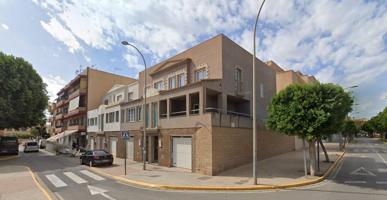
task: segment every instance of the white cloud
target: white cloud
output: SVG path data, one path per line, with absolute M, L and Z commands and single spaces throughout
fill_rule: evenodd
M 51 102 L 53 102 L 55 99 L 57 95 L 56 95 L 60 90 L 61 89 L 66 85 L 66 81 L 61 78 L 60 76 L 55 76 L 50 74 L 46 76 L 42 76 L 43 82 L 47 84 L 47 91 Z
M 9 26 L 5 24 L 1 24 L 1 27 L 6 30 L 9 30 Z
M 75 51 L 79 51 L 83 49 L 82 48 L 80 44 L 72 33 L 61 24 L 55 17 L 51 18 L 49 22 L 40 21 L 42 27 L 56 39 L 59 41 L 63 42 L 68 48 L 69 52 L 74 53 Z
M 336 82 L 335 75 L 335 68 L 331 67 L 327 67 L 322 69 L 315 75 L 318 80 L 323 83 L 329 83 Z
M 384 92 L 380 95 L 379 99 L 382 100 L 387 100 L 387 92 Z

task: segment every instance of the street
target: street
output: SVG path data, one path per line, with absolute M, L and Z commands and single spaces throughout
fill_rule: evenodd
M 301 188 L 275 191 L 221 192 L 195 191 L 166 191 L 145 189 L 121 183 L 93 172 L 86 166 L 80 166 L 77 158 L 62 156 L 54 156 L 41 151 L 40 153 L 20 153 L 20 158 L 14 160 L 0 161 L 0 167 L 9 166 L 25 165 L 30 167 L 36 173 L 46 186 L 58 199 L 71 200 L 98 199 L 102 200 L 106 199 L 110 200 L 119 199 L 278 199 L 282 198 L 289 199 L 349 199 L 353 200 L 358 199 L 387 199 L 387 145 L 382 143 L 375 139 L 362 138 L 356 140 L 356 142 L 347 146 L 347 152 L 341 163 L 338 167 L 331 175 L 329 179 L 318 184 Z

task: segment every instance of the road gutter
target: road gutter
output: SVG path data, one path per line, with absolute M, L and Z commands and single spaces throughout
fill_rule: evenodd
M 39 189 L 40 189 L 47 199 L 48 200 L 56 200 L 55 196 L 54 195 L 51 191 L 46 188 L 44 184 L 38 177 L 36 174 L 36 173 L 33 172 L 30 167 L 26 166 L 24 166 L 29 172 L 32 178 Z M 54 196 L 54 198 L 52 197 Z
M 102 175 L 106 176 L 121 182 L 143 187 L 148 188 L 156 189 L 177 190 L 202 190 L 223 191 L 227 191 L 260 190 L 267 190 L 284 189 L 300 187 L 315 184 L 320 182 L 326 179 L 337 167 L 342 160 L 344 156 L 345 152 L 343 152 L 335 161 L 325 172 L 323 176 L 309 180 L 300 181 L 296 181 L 291 183 L 275 185 L 262 185 L 240 186 L 196 186 L 166 185 L 156 184 L 133 180 L 129 179 L 119 176 L 112 175 L 102 171 L 96 168 L 92 167 L 89 169 Z

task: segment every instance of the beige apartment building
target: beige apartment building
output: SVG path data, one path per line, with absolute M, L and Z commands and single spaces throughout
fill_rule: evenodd
M 109 73 L 90 68 L 88 68 L 79 74 L 58 92 L 56 102 L 51 105 L 50 112 L 52 113 L 51 122 L 54 128 L 54 135 L 47 140 L 53 143 L 59 144 L 62 147 L 71 148 L 72 143 L 74 142 L 78 143 L 81 147 L 85 147 L 87 143 L 86 132 L 86 128 L 87 110 L 94 109 L 99 106 L 101 97 L 115 84 L 129 84 L 136 81 L 135 79 Z
M 147 69 L 146 77 L 144 71 L 140 72 L 138 83 L 138 98 L 130 99 L 119 103 L 120 131 L 111 132 L 102 136 L 106 142 L 106 149 L 113 152 L 118 157 L 124 157 L 124 144 L 127 148 L 127 157 L 136 161 L 143 161 L 141 149 L 144 142 L 142 138 L 145 119 L 147 136 L 146 144 L 147 148 L 146 162 L 169 167 L 177 167 L 189 169 L 193 172 L 211 175 L 248 163 L 252 161 L 252 55 L 227 37 L 221 34 L 195 46 Z M 258 153 L 258 160 L 295 150 L 295 138 L 274 133 L 265 128 L 264 122 L 267 117 L 267 108 L 272 98 L 285 83 L 294 83 L 279 80 L 288 73 L 275 64 L 278 69 L 272 67 L 256 58 L 257 107 Z M 147 95 L 146 117 L 143 116 L 144 88 L 145 78 Z M 121 138 L 121 131 L 129 131 L 131 138 L 125 142 Z M 99 137 L 97 134 L 91 133 L 91 137 Z M 102 123 L 106 122 L 106 115 Z M 93 142 L 99 139 L 93 138 Z

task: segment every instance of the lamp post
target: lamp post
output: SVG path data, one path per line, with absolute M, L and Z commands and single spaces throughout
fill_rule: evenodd
M 263 0 L 256 17 L 254 28 L 253 39 L 253 173 L 254 185 L 257 185 L 257 171 L 256 167 L 257 157 L 257 142 L 256 118 L 256 76 L 255 78 L 256 68 L 255 64 L 256 56 L 256 30 L 259 17 L 260 14 L 263 6 L 265 2 L 265 0 Z
M 146 157 L 147 153 L 146 146 L 146 117 L 147 113 L 146 108 L 146 96 L 147 98 L 146 91 L 146 85 L 147 71 L 147 67 L 146 62 L 143 55 L 137 47 L 132 44 L 131 44 L 126 41 L 122 41 L 121 44 L 126 46 L 130 46 L 134 48 L 140 54 L 143 61 L 144 67 L 144 98 L 143 111 L 144 115 L 143 120 L 143 143 L 142 147 L 143 153 L 143 170 L 146 170 Z

